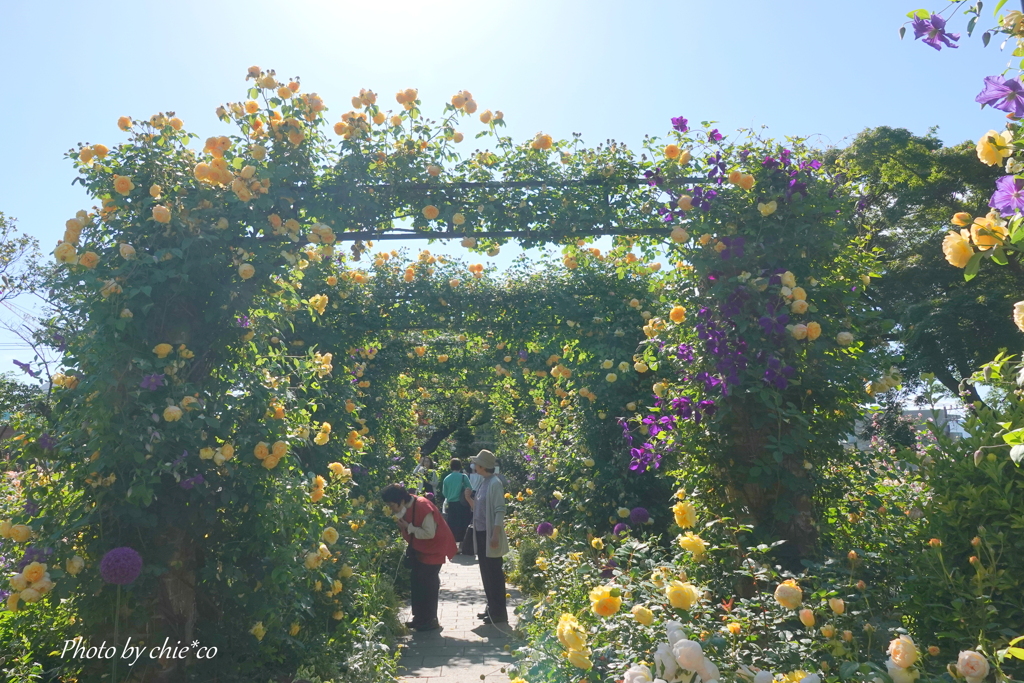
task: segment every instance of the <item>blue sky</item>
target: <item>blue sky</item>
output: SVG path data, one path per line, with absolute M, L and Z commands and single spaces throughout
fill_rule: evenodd
M 146 3 L 49 1 L 9 4 L 0 31 L 0 57 L 7 67 L 6 106 L 0 109 L 5 163 L 0 164 L 0 209 L 51 251 L 75 211 L 90 206 L 63 154 L 78 142 L 117 144 L 125 138 L 115 125 L 120 115 L 142 118 L 172 109 L 200 137 L 231 132 L 213 113 L 219 103 L 244 99 L 246 67 L 274 68 L 280 77 L 302 76 L 303 91 L 317 91 L 336 115 L 349 109 L 349 99 L 363 87 L 375 90 L 390 107 L 397 89 L 418 87 L 426 115 L 438 113 L 453 93 L 468 88 L 482 109 L 503 110 L 512 137 L 526 140 L 540 130 L 559 138 L 579 131 L 590 145 L 612 137 L 636 148 L 646 133 L 664 136 L 672 116 L 718 121 L 722 131 L 765 126 L 770 137 L 811 136 L 821 145 L 842 145 L 863 128 L 884 125 L 907 128 L 922 135 L 933 125 L 947 144 L 975 138 L 1002 123 L 1000 112 L 980 111 L 974 100 L 984 76 L 1002 71 L 1010 56 L 965 37 L 961 49 L 937 51 L 896 33 L 913 5 L 894 0 L 736 0 L 732 2 L 525 0 L 511 2 L 396 0 L 372 3 L 341 0 Z M 10 359 L 20 357 L 8 333 L 0 331 L 0 371 L 14 369 Z M 506 248 L 498 259 L 505 263 L 514 249 Z M 12 320 L 11 311 L 0 309 L 0 319 Z

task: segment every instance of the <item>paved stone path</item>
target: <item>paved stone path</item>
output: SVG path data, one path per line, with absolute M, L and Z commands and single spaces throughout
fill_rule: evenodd
M 515 622 L 514 605 L 518 603 L 520 594 L 510 585 L 507 591 L 513 596 L 508 605 L 511 624 L 485 625 L 475 616 L 486 609 L 486 601 L 476 560 L 470 556 L 456 555 L 453 561 L 445 564 L 440 571 L 441 585 L 438 614 L 442 629 L 428 632 L 414 632 L 402 639 L 401 672 L 405 683 L 481 683 L 509 683 L 509 676 L 501 671 L 513 662 L 513 656 L 503 648 L 512 642 L 512 626 Z M 402 614 L 402 622 L 412 618 L 407 607 Z

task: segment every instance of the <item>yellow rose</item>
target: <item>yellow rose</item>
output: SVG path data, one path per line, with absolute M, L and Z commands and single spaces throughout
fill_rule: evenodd
M 643 625 L 649 625 L 653 622 L 654 616 L 653 611 L 642 605 L 634 605 L 631 611 L 635 621 Z
M 688 530 L 685 534 L 678 537 L 678 543 L 683 549 L 688 550 L 693 554 L 695 560 L 699 560 L 703 555 L 706 550 L 707 544 L 702 538 Z
M 619 589 L 611 586 L 601 586 L 591 590 L 589 595 L 591 602 L 591 608 L 594 613 L 602 617 L 609 617 L 617 613 L 620 609 L 622 600 L 619 594 Z
M 808 341 L 813 341 L 820 337 L 822 331 L 819 323 L 813 321 L 806 324 L 806 337 Z
M 32 562 L 23 569 L 22 574 L 27 582 L 31 584 L 41 580 L 46 572 L 47 567 L 46 564 L 36 562 Z
M 106 280 L 103 287 L 101 288 L 100 293 L 103 298 L 108 298 L 113 295 L 122 293 L 122 287 L 114 280 Z
M 895 665 L 905 669 L 913 665 L 917 662 L 919 655 L 916 645 L 910 636 L 906 635 L 901 635 L 891 641 L 887 652 Z
M 293 622 L 289 630 L 289 635 L 294 636 L 298 635 L 300 630 L 300 626 L 298 622 Z
M 767 203 L 758 203 L 757 208 L 763 217 L 766 217 L 776 212 L 777 208 L 777 202 L 773 200 Z
M 250 279 L 255 273 L 255 267 L 248 263 L 242 263 L 238 268 L 238 273 L 240 277 L 244 280 Z
M 170 210 L 165 205 L 155 205 L 152 210 L 152 216 L 155 221 L 161 223 L 169 223 L 171 216 Z
M 129 260 L 136 258 L 136 251 L 132 245 L 125 243 L 119 244 L 119 252 L 123 259 Z
M 273 469 L 277 466 L 279 462 L 279 458 L 271 455 L 262 460 L 263 467 L 268 470 Z
M 699 601 L 701 594 L 699 590 L 691 584 L 676 580 L 669 583 L 665 589 L 666 596 L 673 608 L 689 610 Z
M 260 441 L 254 448 L 254 454 L 256 458 L 260 460 L 264 460 L 269 454 L 269 447 L 267 443 Z
M 990 130 L 978 140 L 976 149 L 979 160 L 990 166 L 1002 165 L 1005 159 L 1013 153 L 1013 135 L 1008 131 L 998 132 L 994 130 Z
M 173 351 L 173 345 L 166 343 L 161 343 L 154 347 L 152 351 L 159 358 L 164 358 Z
M 828 601 L 829 606 L 835 614 L 840 615 L 844 614 L 845 610 L 845 605 L 844 601 L 840 598 L 830 598 Z
M 10 579 L 10 585 L 12 589 L 19 592 L 28 588 L 29 584 L 23 573 L 14 574 Z
M 567 614 L 562 614 L 556 628 L 556 634 L 561 644 L 568 649 L 583 650 L 586 646 L 586 633 L 573 615 Z
M 970 240 L 971 234 L 968 230 L 963 229 L 958 233 L 951 230 L 945 237 L 942 244 L 942 249 L 946 259 L 951 265 L 960 268 L 965 268 L 974 253 Z
M 568 659 L 571 664 L 576 667 L 585 670 L 592 668 L 592 663 L 588 656 L 584 652 L 577 650 L 568 650 Z
M 90 269 L 94 268 L 100 260 L 98 255 L 91 251 L 87 251 L 78 259 L 78 264 Z
M 987 216 L 983 218 L 977 218 L 971 226 L 970 231 L 972 240 L 977 247 L 981 250 L 986 250 L 993 247 L 1002 245 L 1008 234 L 1006 227 L 1001 220 Z
M 77 251 L 74 245 L 67 241 L 65 241 L 58 245 L 54 252 L 56 260 L 61 263 L 75 263 L 77 260 Z
M 262 641 L 262 640 L 266 633 L 266 630 L 261 621 L 256 623 L 256 624 L 249 632 L 256 637 L 258 641 Z
M 271 454 L 273 457 L 280 458 L 284 457 L 287 453 L 288 446 L 286 442 L 278 440 L 280 441 L 275 441 L 271 448 Z
M 837 334 L 836 339 L 837 343 L 841 346 L 847 346 L 851 344 L 854 340 L 852 333 L 844 331 Z
M 178 406 L 167 406 L 163 412 L 163 417 L 165 421 L 170 422 L 177 421 L 181 419 L 183 412 Z
M 433 205 L 428 205 L 422 209 L 422 215 L 429 220 L 433 220 L 437 218 L 439 214 L 439 211 L 437 207 Z
M 130 178 L 124 176 L 114 175 L 114 190 L 121 195 L 128 195 L 135 187 Z
M 11 526 L 9 534 L 9 538 L 17 543 L 23 543 L 28 541 L 31 536 L 31 529 L 28 525 L 21 524 Z
M 788 609 L 796 609 L 802 603 L 802 590 L 794 579 L 789 579 L 780 584 L 776 589 L 774 593 L 774 597 L 779 604 Z
M 830 624 L 825 624 L 820 630 L 821 635 L 826 638 L 831 638 L 835 636 L 836 630 L 834 626 Z
M 682 528 L 690 528 L 694 526 L 696 522 L 696 508 L 688 501 L 679 501 L 672 508 L 676 524 Z
M 33 603 L 37 602 L 42 598 L 41 594 L 37 590 L 32 588 L 29 588 L 21 591 L 20 595 L 21 599 L 28 603 Z
M 808 333 L 808 329 L 806 325 L 802 324 L 795 324 L 797 325 L 790 326 L 789 330 L 793 338 L 797 340 L 802 340 L 806 338 Z
M 792 302 L 790 307 L 790 311 L 795 314 L 801 314 L 805 313 L 808 309 L 808 303 L 804 300 L 796 300 Z
M 20 598 L 19 593 L 11 593 L 7 599 L 6 605 L 8 610 L 12 612 L 18 612 L 18 605 Z
M 799 610 L 798 615 L 801 622 L 806 628 L 812 628 L 815 624 L 815 617 L 813 611 L 807 608 Z
M 66 561 L 66 570 L 69 575 L 76 576 L 84 567 L 84 559 L 77 555 L 76 555 Z
M 591 547 L 597 550 L 602 550 L 604 547 L 603 541 L 599 538 L 594 538 L 591 542 Z

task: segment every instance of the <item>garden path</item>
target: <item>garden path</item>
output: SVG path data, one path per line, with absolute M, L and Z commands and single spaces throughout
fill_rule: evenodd
M 402 640 L 401 672 L 405 683 L 480 683 L 508 683 L 510 677 L 502 671 L 512 663 L 513 659 L 505 647 L 512 644 L 513 606 L 521 595 L 510 585 L 508 591 L 512 596 L 509 605 L 511 624 L 487 625 L 475 617 L 486 608 L 486 601 L 476 560 L 470 556 L 456 555 L 454 560 L 444 565 L 440 573 L 441 583 L 438 616 L 442 628 L 436 631 L 413 633 Z M 410 616 L 407 608 L 402 616 L 403 621 L 409 620 Z

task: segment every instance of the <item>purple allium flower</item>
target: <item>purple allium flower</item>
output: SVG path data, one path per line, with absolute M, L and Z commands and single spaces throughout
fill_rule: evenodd
M 988 105 L 1003 111 L 1010 112 L 1019 117 L 1024 116 L 1024 87 L 1018 79 L 1006 79 L 1001 75 L 985 77 L 984 81 L 985 85 L 981 93 L 977 94 L 976 101 L 983 105 Z
M 630 531 L 630 526 L 625 523 L 617 523 L 613 529 L 613 533 L 617 536 Z
M 45 450 L 51 450 L 56 447 L 57 443 L 53 437 L 47 433 L 42 433 L 35 443 L 42 449 Z
M 549 508 L 554 509 L 558 506 L 559 502 L 557 499 L 553 498 L 549 501 Z
M 684 133 L 689 130 L 688 124 L 688 120 L 681 116 L 677 117 L 673 117 L 671 121 L 673 129 L 679 132 Z
M 553 532 L 554 528 L 552 523 L 545 521 L 539 524 L 536 529 L 538 535 L 543 536 L 551 536 Z
M 164 376 L 161 372 L 144 376 L 143 380 L 139 384 L 140 388 L 152 391 L 156 390 L 164 385 Z
M 1011 176 L 1002 176 L 996 182 L 997 191 L 991 196 L 989 206 L 997 210 L 1003 215 L 1012 215 L 1017 209 L 1024 209 L 1024 180 Z
M 648 510 L 642 507 L 636 507 L 631 510 L 630 515 L 630 521 L 635 525 L 643 524 L 650 520 L 650 515 Z
M 140 575 L 143 564 L 141 556 L 131 547 L 123 546 L 108 551 L 103 557 L 100 564 L 100 573 L 103 580 L 108 583 L 119 585 L 126 585 L 131 583 Z
M 945 32 L 946 20 L 938 15 L 932 14 L 930 19 L 914 18 L 912 24 L 916 39 L 927 36 L 923 42 L 937 50 L 941 50 L 942 44 L 954 49 L 958 47 L 954 42 L 959 40 L 960 33 L 953 34 Z

